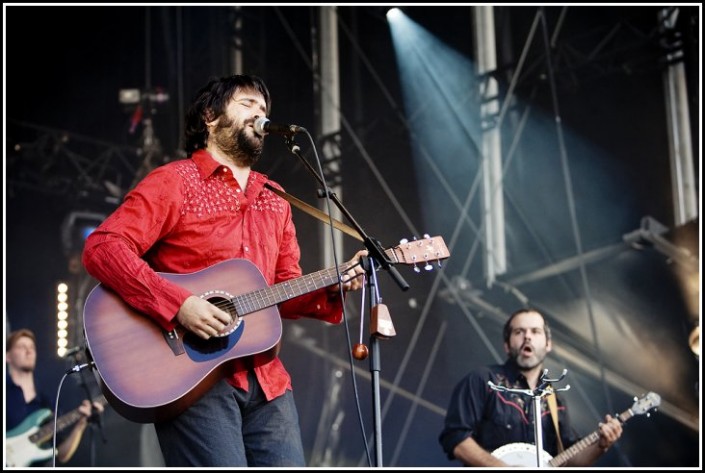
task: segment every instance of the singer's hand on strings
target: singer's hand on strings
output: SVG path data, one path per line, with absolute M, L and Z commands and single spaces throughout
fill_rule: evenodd
M 207 340 L 221 333 L 232 320 L 229 314 L 202 298 L 192 295 L 187 298 L 180 308 L 177 314 L 177 321 L 185 328 L 200 337 Z

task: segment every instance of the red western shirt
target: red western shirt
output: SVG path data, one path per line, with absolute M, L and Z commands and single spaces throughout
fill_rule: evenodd
M 217 163 L 207 151 L 199 150 L 188 159 L 171 162 L 155 169 L 127 194 L 122 205 L 103 222 L 85 241 L 83 262 L 88 272 L 100 282 L 116 291 L 133 308 L 151 317 L 167 331 L 177 326 L 176 315 L 181 305 L 193 293 L 155 273 L 192 273 L 227 259 L 245 258 L 257 266 L 269 285 L 301 276 L 300 253 L 289 203 L 264 187 L 265 183 L 282 188 L 262 174 L 251 171 L 244 193 L 228 168 Z M 256 354 L 248 360 L 242 358 L 231 361 L 232 371 L 228 381 L 236 387 L 248 390 L 247 366 L 252 365 L 268 401 L 291 389 L 291 378 L 278 357 Z M 311 317 L 337 324 L 342 320 L 342 301 L 337 295 L 323 288 L 280 304 L 279 311 L 283 318 Z

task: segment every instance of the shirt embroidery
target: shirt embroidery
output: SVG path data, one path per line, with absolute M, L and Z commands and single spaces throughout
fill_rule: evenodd
M 219 175 L 215 176 L 210 176 L 203 181 L 194 162 L 190 160 L 176 165 L 176 172 L 183 178 L 186 188 L 183 205 L 181 212 L 182 217 L 188 213 L 194 213 L 200 218 L 223 212 L 239 212 L 241 205 L 240 199 L 234 189 L 226 182 L 225 178 Z
M 284 205 L 284 201 L 271 191 L 267 189 L 264 189 L 250 208 L 256 211 L 269 211 L 277 213 L 283 213 L 287 210 Z

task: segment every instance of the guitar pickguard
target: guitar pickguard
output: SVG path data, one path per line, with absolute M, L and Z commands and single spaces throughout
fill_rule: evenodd
M 183 341 L 184 347 L 186 352 L 191 359 L 196 362 L 202 362 L 216 359 L 224 355 L 234 347 L 240 339 L 243 333 L 245 326 L 241 320 L 236 324 L 236 329 L 226 336 L 216 337 L 212 337 L 207 340 L 202 339 L 191 332 L 187 332 L 184 336 Z

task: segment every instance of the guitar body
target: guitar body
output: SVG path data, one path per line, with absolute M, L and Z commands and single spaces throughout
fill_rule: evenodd
M 30 415 L 20 424 L 6 433 L 6 440 L 5 444 L 6 454 L 6 466 L 11 467 L 23 467 L 30 466 L 32 463 L 49 459 L 53 453 L 50 444 L 45 448 L 41 448 L 30 440 L 31 435 L 38 431 L 40 425 L 52 416 L 50 409 L 40 409 Z
M 129 420 L 145 423 L 157 422 L 178 415 L 210 388 L 222 377 L 228 362 L 237 358 L 265 352 L 276 346 L 282 336 L 282 322 L 276 305 L 254 312 L 245 320 L 238 316 L 232 325 L 238 325 L 229 335 L 204 340 L 180 327 L 168 333 L 149 317 L 134 310 L 115 293 L 104 286 L 98 284 L 89 294 L 84 307 L 84 327 L 88 348 L 100 375 L 103 393 L 113 408 Z M 232 259 L 191 274 L 160 274 L 165 278 L 216 304 L 235 296 L 268 287 L 258 267 L 246 260 Z
M 536 467 L 552 467 L 550 463 L 552 456 L 547 452 L 543 450 L 540 453 L 540 465 L 537 464 L 537 450 L 535 445 L 526 443 L 517 442 L 502 446 L 493 451 L 492 455 L 500 459 L 511 466 Z

